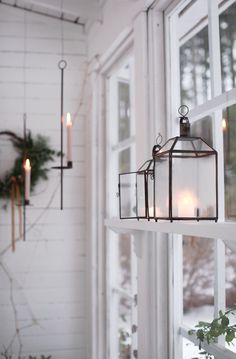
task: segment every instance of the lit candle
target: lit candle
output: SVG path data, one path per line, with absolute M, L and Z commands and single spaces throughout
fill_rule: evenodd
M 27 158 L 24 164 L 25 181 L 25 203 L 28 204 L 30 199 L 30 185 L 31 175 L 31 171 L 30 160 L 28 159 Z
M 194 217 L 198 214 L 196 214 L 197 201 L 193 194 L 189 191 L 184 191 L 180 193 L 178 197 L 178 206 L 177 204 L 178 210 L 178 216 L 181 217 Z
M 67 116 L 66 126 L 67 128 L 67 160 L 70 164 L 72 161 L 72 122 L 70 113 L 68 111 Z
M 223 131 L 226 131 L 227 129 L 227 121 L 224 117 L 222 120 L 222 127 Z

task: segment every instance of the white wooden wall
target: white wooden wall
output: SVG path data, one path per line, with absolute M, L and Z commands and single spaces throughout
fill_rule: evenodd
M 15 355 L 18 354 L 20 341 L 22 345 L 22 355 L 35 354 L 51 354 L 53 359 L 85 359 L 86 338 L 85 333 L 86 324 L 85 309 L 85 280 L 86 258 L 85 233 L 85 121 L 84 105 L 79 106 L 83 89 L 83 84 L 86 72 L 86 49 L 83 29 L 77 25 L 63 23 L 65 58 L 69 66 L 65 71 L 64 105 L 65 111 L 71 111 L 74 123 L 73 132 L 73 149 L 74 169 L 64 173 L 64 210 L 60 212 L 59 172 L 51 170 L 49 181 L 40 183 L 31 199 L 33 206 L 27 210 L 27 225 L 29 229 L 26 242 L 17 242 L 16 252 L 12 254 L 11 250 L 0 256 L 0 353 L 8 346 L 15 333 L 16 319 L 20 332 L 20 338 L 16 338 L 13 345 Z M 52 147 L 59 150 L 60 74 L 57 65 L 61 57 L 61 21 L 11 8 L 0 4 L 0 130 L 8 129 L 22 134 L 23 124 L 23 112 L 27 112 L 27 127 L 34 133 L 49 136 Z M 0 254 L 11 242 L 11 221 L 10 210 L 5 211 L 0 207 Z M 0 137 L 0 176 L 13 166 L 14 154 L 9 142 Z M 24 77 L 26 98 L 24 109 Z M 26 69 L 24 74 L 24 64 Z

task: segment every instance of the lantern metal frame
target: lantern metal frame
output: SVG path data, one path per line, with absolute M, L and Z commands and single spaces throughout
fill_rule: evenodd
M 137 171 L 132 172 L 120 173 L 119 176 L 118 190 L 119 204 L 119 211 L 120 219 L 146 219 L 151 220 L 149 219 L 154 218 L 154 216 L 150 216 L 149 206 L 148 175 L 154 182 L 154 166 L 153 159 L 152 159 L 145 161 Z M 135 216 L 125 217 L 127 216 L 122 216 L 122 203 L 121 182 L 121 177 L 124 176 L 129 176 L 127 175 L 133 176 L 131 175 L 135 175 L 135 211 L 136 215 Z M 142 216 L 138 215 L 138 205 L 139 207 L 138 190 L 137 179 L 139 175 L 143 176 L 144 180 L 144 196 L 145 196 L 144 200 L 145 204 L 144 211 L 144 216 Z
M 138 219 L 136 220 L 145 219 L 149 220 L 154 218 L 154 185 L 155 181 L 154 176 L 154 162 L 153 158 L 144 162 L 139 169 L 135 172 L 128 172 L 119 174 L 118 192 L 119 200 L 119 213 L 120 219 Z M 122 216 L 122 207 L 121 178 L 123 176 L 130 176 L 135 175 L 135 210 L 136 216 L 129 216 L 131 217 Z M 142 176 L 143 180 L 143 186 L 142 191 L 144 194 L 144 205 L 143 209 L 144 211 L 144 215 L 139 215 L 139 201 L 138 176 Z M 159 133 L 156 142 L 160 142 L 154 146 L 152 150 L 152 154 L 162 147 L 159 145 L 162 141 L 162 137 Z M 149 177 L 153 182 L 151 188 L 153 193 L 152 194 L 152 203 L 150 203 L 151 199 L 149 193 Z M 152 207 L 152 213 L 150 212 Z
M 188 107 L 184 105 L 179 107 L 180 119 L 180 135 L 169 139 L 159 150 L 153 152 L 154 168 L 154 192 L 154 217 L 155 221 L 162 220 L 178 221 L 183 220 L 194 220 L 198 221 L 207 220 L 214 220 L 216 223 L 218 219 L 218 156 L 217 151 L 204 140 L 200 137 L 190 136 L 190 124 L 187 115 L 189 111 Z M 196 209 L 196 216 L 191 216 L 187 217 L 181 216 L 173 216 L 173 186 L 172 188 L 173 180 L 173 158 L 190 158 L 197 159 L 208 156 L 215 156 L 215 215 L 211 216 L 199 216 L 199 208 Z M 158 168 L 158 162 L 162 160 L 162 156 L 169 161 L 168 166 L 169 175 L 168 186 L 168 216 L 162 216 L 158 215 L 156 207 L 156 186 L 158 186 L 157 179 L 155 177 L 155 173 L 156 165 Z M 178 141 L 188 141 L 191 143 L 192 149 L 190 150 L 174 149 Z M 194 145 L 194 141 L 200 141 L 207 146 L 211 150 L 198 150 Z M 170 148 L 165 151 L 161 150 L 171 141 L 173 142 Z

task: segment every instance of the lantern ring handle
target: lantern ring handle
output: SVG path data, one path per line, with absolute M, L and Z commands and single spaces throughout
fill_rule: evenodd
M 159 131 L 157 138 L 156 136 L 156 145 L 161 145 L 162 141 L 163 141 L 163 137 Z
M 184 117 L 188 115 L 187 114 L 189 113 L 189 107 L 185 105 L 181 105 L 178 110 L 178 113 L 182 116 Z
M 61 70 L 64 70 L 67 66 L 67 62 L 64 60 L 60 60 L 58 64 L 58 68 Z

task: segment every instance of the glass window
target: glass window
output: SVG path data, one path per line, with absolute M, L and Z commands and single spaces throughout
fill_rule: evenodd
M 119 141 L 120 141 L 124 140 L 130 137 L 130 85 L 128 81 L 122 80 L 124 81 L 120 80 L 118 82 L 118 96 L 119 100 L 118 109 L 118 113 L 119 119 L 118 123 Z M 129 66 L 127 66 L 126 70 L 129 71 Z
M 222 91 L 228 91 L 236 86 L 236 81 L 236 3 L 231 4 L 224 12 L 220 14 L 219 20 L 220 26 L 220 34 L 221 56 L 221 60 L 222 82 Z
M 136 257 L 134 252 L 133 237 L 127 234 L 118 234 L 108 231 L 107 236 L 107 320 L 108 342 L 107 359 L 117 358 L 124 359 L 131 359 L 133 351 L 137 349 L 132 328 L 137 326 L 137 308 L 135 298 L 137 295 L 137 280 Z M 107 120 L 108 124 L 107 139 L 108 146 L 107 151 L 107 183 L 109 188 L 107 198 L 108 217 L 114 216 L 118 217 L 118 210 L 116 193 L 118 188 L 118 173 L 126 173 L 136 169 L 135 154 L 134 129 L 132 111 L 133 65 L 133 59 L 131 58 L 107 79 L 108 92 L 107 111 L 108 116 Z M 135 201 L 132 206 L 127 202 L 122 209 L 122 215 L 127 216 L 132 215 L 135 209 Z M 127 182 L 127 176 L 123 174 L 121 178 L 122 189 L 128 193 L 129 186 L 134 187 L 132 182 Z M 114 189 L 114 182 L 116 186 Z
M 236 219 L 236 190 L 235 192 L 236 184 L 236 140 L 235 142 L 236 134 L 236 105 L 228 107 L 223 111 L 223 116 L 222 125 L 224 140 L 224 152 L 225 174 L 225 203 L 226 219 Z
M 180 58 L 180 81 L 181 103 L 187 105 L 190 109 L 205 102 L 210 98 L 210 77 L 209 56 L 208 33 L 208 27 L 204 27 L 204 28 L 191 38 L 182 45 L 179 50 Z
M 210 239 L 184 236 L 183 241 L 183 302 L 184 322 L 190 327 L 194 327 L 199 320 L 212 320 L 214 311 L 214 242 Z

